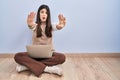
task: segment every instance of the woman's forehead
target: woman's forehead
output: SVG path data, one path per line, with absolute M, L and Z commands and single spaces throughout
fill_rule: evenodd
M 46 11 L 47 13 L 47 9 L 45 8 L 44 8 L 39 11 Z

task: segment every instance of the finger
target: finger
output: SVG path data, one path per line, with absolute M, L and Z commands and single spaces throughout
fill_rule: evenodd
M 66 19 L 63 15 L 62 17 L 62 20 L 63 22 L 67 20 Z
M 65 19 L 64 18 L 64 17 L 61 13 L 61 20 Z
M 64 26 L 66 23 L 66 19 L 67 18 L 63 17 L 63 21 L 62 19 Z
M 31 15 L 32 18 L 36 17 L 35 16 L 35 12 L 32 12 Z
M 33 18 L 34 16 L 34 12 L 30 12 L 29 16 L 30 14 L 29 18 Z
M 60 22 L 60 13 L 58 16 Z
M 66 21 L 65 20 L 63 24 L 66 25 Z
M 63 21 L 63 17 L 64 18 L 62 14 L 61 13 L 61 18 Z
M 30 21 L 31 18 L 30 13 L 27 18 L 27 21 Z
M 59 14 L 59 20 L 62 20 L 63 15 L 61 14 Z

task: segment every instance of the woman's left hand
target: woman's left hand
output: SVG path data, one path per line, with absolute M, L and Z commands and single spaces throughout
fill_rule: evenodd
M 66 18 L 61 14 L 60 13 L 58 17 L 59 19 L 59 24 L 57 26 L 58 29 L 61 29 L 65 26 L 66 22 Z

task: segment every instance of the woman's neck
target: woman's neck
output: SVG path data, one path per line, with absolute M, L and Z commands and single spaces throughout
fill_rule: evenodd
M 46 22 L 42 22 L 41 25 L 46 25 Z
M 46 26 L 46 22 L 42 22 L 41 24 L 41 28 L 44 33 Z

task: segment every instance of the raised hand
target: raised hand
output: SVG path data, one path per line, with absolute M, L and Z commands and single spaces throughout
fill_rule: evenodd
M 61 14 L 60 13 L 58 17 L 59 19 L 59 24 L 57 26 L 58 29 L 61 29 L 65 26 L 66 22 L 66 18 Z
M 34 12 L 30 12 L 30 13 L 27 18 L 27 23 L 29 27 L 31 27 L 35 25 L 36 25 L 34 21 L 36 13 Z

